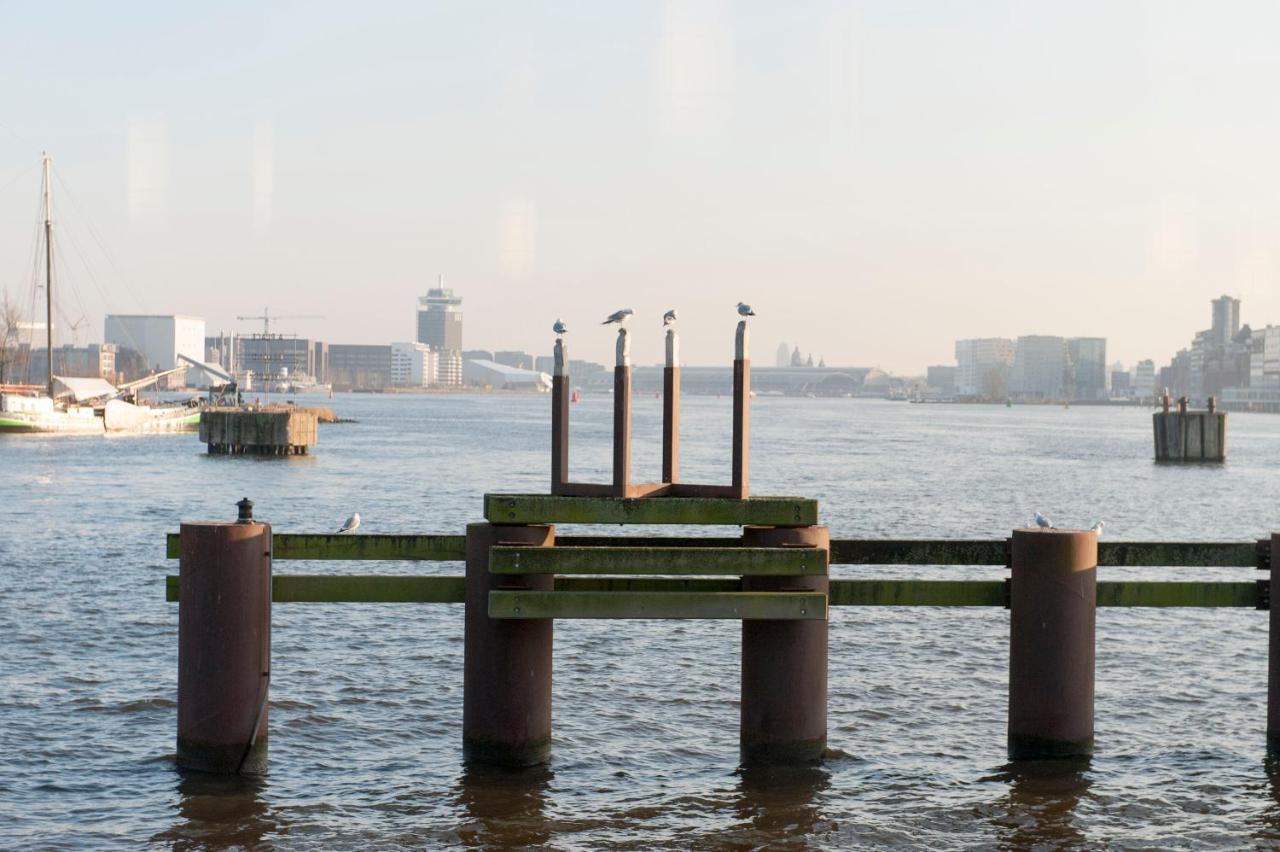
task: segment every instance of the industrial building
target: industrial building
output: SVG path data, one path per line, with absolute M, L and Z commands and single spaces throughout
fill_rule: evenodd
M 179 315 L 107 315 L 104 324 L 104 342 L 115 345 L 121 349 L 133 349 L 143 356 L 148 371 L 161 371 L 181 366 L 177 357 L 179 353 L 200 361 L 205 357 L 205 322 L 203 318 Z M 185 386 L 185 377 L 180 373 L 166 380 L 167 387 Z

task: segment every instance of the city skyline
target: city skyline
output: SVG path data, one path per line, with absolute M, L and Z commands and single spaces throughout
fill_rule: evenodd
M 439 273 L 468 300 L 473 340 L 543 352 L 556 316 L 570 323 L 576 353 L 606 361 L 613 340 L 590 327 L 623 305 L 637 310 L 634 356 L 645 363 L 661 358 L 660 315 L 676 306 L 688 362 L 715 364 L 729 357 L 736 301 L 755 305 L 756 361 L 780 340 L 800 340 L 830 363 L 865 364 L 912 375 L 949 358 L 952 340 L 1017 332 L 1103 336 L 1126 363 L 1175 351 L 1206 300 L 1227 291 L 1247 300 L 1257 317 L 1280 319 L 1275 248 L 1280 199 L 1270 153 L 1280 141 L 1280 120 L 1265 105 L 1280 62 L 1268 40 L 1280 10 L 1266 4 L 1224 10 L 1076 4 L 1068 8 L 936 5 L 927 16 L 887 3 L 752 7 L 672 2 L 567 13 L 514 7 L 497 17 L 480 8 L 393 3 L 357 14 L 337 4 L 290 8 L 237 4 L 203 11 L 168 5 L 139 17 L 84 3 L 53 29 L 37 4 L 5 4 L 0 73 L 16 80 L 0 130 L 0 285 L 23 295 L 37 182 L 26 172 L 47 149 L 71 194 L 56 185 L 56 214 L 70 234 L 78 216 L 93 222 L 77 239 L 85 254 L 111 253 L 79 282 L 92 326 L 106 313 L 198 313 L 214 328 L 251 331 L 232 320 L 252 305 L 324 316 L 294 331 L 356 342 L 414 338 L 406 311 Z M 49 55 L 60 57 L 56 73 L 30 75 Z

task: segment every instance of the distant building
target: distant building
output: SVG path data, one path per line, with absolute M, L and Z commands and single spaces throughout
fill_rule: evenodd
M 1081 337 L 1068 339 L 1067 345 L 1071 385 L 1065 398 L 1073 400 L 1095 401 L 1108 399 L 1108 373 L 1106 361 L 1106 338 Z
M 391 385 L 391 345 L 329 344 L 329 370 L 328 381 L 337 388 L 347 389 L 380 390 Z
M 414 342 L 392 342 L 391 347 L 390 383 L 394 387 L 429 387 L 437 384 L 437 354 L 426 344 Z
M 792 353 L 790 357 L 789 367 L 804 367 L 804 361 L 799 349 L 798 344 Z
M 54 348 L 53 369 L 54 376 L 85 378 L 102 378 L 114 383 L 118 381 L 117 368 L 118 346 L 107 343 L 76 347 L 69 344 Z M 43 385 L 48 371 L 48 351 L 45 347 L 33 348 L 27 343 L 23 343 L 11 350 L 13 354 L 7 366 L 9 371 L 6 381 L 30 382 Z
M 1115 398 L 1127 398 L 1133 396 L 1131 378 L 1129 371 L 1123 369 L 1111 370 L 1111 396 Z
M 1134 367 L 1131 378 L 1131 387 L 1134 396 L 1139 399 L 1147 399 L 1157 395 L 1156 380 L 1156 373 L 1153 360 L 1147 359 L 1138 362 Z
M 502 364 L 495 361 L 467 360 L 463 365 L 463 376 L 466 382 L 479 386 L 498 389 L 515 390 L 549 391 L 552 383 L 549 374 Z
M 939 365 L 927 367 L 926 382 L 927 386 L 944 396 L 949 396 L 955 393 L 956 386 L 957 366 Z
M 417 342 L 426 344 L 437 350 L 462 350 L 462 331 L 463 315 L 461 309 L 462 299 L 454 295 L 453 290 L 443 288 L 443 275 L 439 287 L 429 289 L 426 295 L 419 298 L 417 317 Z
M 107 315 L 104 324 L 104 341 L 122 348 L 132 348 L 144 357 L 149 371 L 163 371 L 180 365 L 177 355 L 181 353 L 198 360 L 204 359 L 205 321 L 198 317 L 178 315 Z M 185 378 L 179 374 L 165 381 L 166 387 L 179 387 L 185 385 Z
M 982 338 L 955 341 L 956 364 L 955 392 L 957 396 L 970 398 L 1002 400 L 1007 397 L 1009 376 L 1014 361 L 1015 345 L 1013 340 L 1002 338 Z
M 488 350 L 463 350 L 461 353 L 463 360 L 483 360 L 490 361 L 495 360 L 493 352 Z
M 1212 311 L 1212 325 L 1209 331 L 1212 342 L 1219 345 L 1225 345 L 1232 341 L 1240 330 L 1240 306 L 1242 300 L 1224 295 L 1211 301 Z
M 1066 338 L 1048 335 L 1026 335 L 1018 337 L 1016 341 L 1014 362 L 1010 377 L 1009 390 L 1012 398 L 1028 401 L 1063 400 L 1067 395 L 1066 390 L 1068 362 L 1068 350 Z
M 323 356 L 325 344 L 310 339 L 271 334 L 267 335 L 255 334 L 244 336 L 237 335 L 232 338 L 233 367 L 228 369 L 235 373 L 252 372 L 255 380 L 310 379 L 322 381 L 325 370 L 322 363 L 317 363 Z
M 534 366 L 534 360 L 533 356 L 523 351 L 509 350 L 503 351 L 496 351 L 492 360 L 498 363 L 520 369 L 532 370 Z
M 789 348 L 787 342 L 781 342 L 778 347 L 775 359 L 775 367 L 781 368 L 785 368 L 791 365 Z

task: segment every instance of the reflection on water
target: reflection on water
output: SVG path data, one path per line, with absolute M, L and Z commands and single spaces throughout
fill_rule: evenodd
M 830 787 L 831 775 L 826 768 L 819 766 L 797 766 L 793 767 L 752 767 L 738 770 L 739 782 L 733 806 L 741 825 L 740 829 L 753 847 L 780 848 L 789 843 L 803 843 L 804 837 L 822 832 L 831 826 L 823 818 L 816 799 Z
M 995 827 L 1000 848 L 1015 850 L 1034 848 L 1072 848 L 1085 845 L 1087 837 L 1081 820 L 1076 812 L 1078 805 L 1091 786 L 1090 757 L 1011 763 L 1003 766 L 997 774 L 984 780 L 1008 783 L 1008 793 L 994 803 L 992 823 Z
M 1260 841 L 1275 845 L 1280 841 L 1280 760 L 1268 757 L 1264 762 L 1265 782 L 1265 790 L 1262 795 L 1266 802 L 1259 817 L 1260 826 L 1254 836 Z
M 267 785 L 265 777 L 244 775 L 231 776 L 179 771 L 177 787 L 177 818 L 172 827 L 151 837 L 153 842 L 169 844 L 176 849 L 202 849 L 210 846 L 248 848 L 259 846 L 267 836 L 281 832 L 283 827 L 278 815 L 272 812 L 263 798 Z
M 455 785 L 455 797 L 463 812 L 465 821 L 458 826 L 457 834 L 465 845 L 488 848 L 496 846 L 519 848 L 545 845 L 551 840 L 552 830 L 546 816 L 547 792 L 554 773 L 546 766 L 512 769 L 480 765 L 465 765 Z

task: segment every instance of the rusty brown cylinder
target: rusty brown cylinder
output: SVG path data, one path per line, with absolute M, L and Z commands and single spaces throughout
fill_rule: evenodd
M 750 361 L 743 358 L 734 361 L 733 372 L 733 388 L 731 482 L 735 496 L 741 499 L 747 499 L 749 492 L 749 451 L 750 433 L 749 422 L 750 400 Z
M 267 765 L 267 706 L 270 669 L 271 573 L 271 527 L 263 523 L 183 523 L 181 527 L 179 632 L 177 765 L 181 768 L 220 773 L 262 774 Z
M 1280 533 L 1272 533 L 1270 545 L 1270 585 L 1268 677 L 1267 734 L 1267 756 L 1272 757 L 1280 757 L 1280 603 L 1276 600 L 1280 586 Z
M 743 620 L 742 625 L 740 753 L 743 766 L 811 764 L 821 760 L 826 749 L 827 706 L 828 622 L 824 620 Z M 751 547 L 780 547 L 793 546 L 830 548 L 829 530 L 824 525 L 792 528 L 744 527 L 743 545 Z M 743 577 L 743 591 L 829 591 L 827 575 L 795 577 Z
M 1094 712 L 1097 537 L 1094 532 L 1047 529 L 1021 529 L 1013 531 L 1012 554 L 1008 731 L 1008 754 L 1011 761 L 1092 755 L 1094 740 Z
M 546 762 L 550 755 L 553 619 L 491 619 L 488 615 L 488 593 L 495 589 L 552 591 L 554 575 L 498 575 L 489 573 L 489 549 L 495 545 L 552 546 L 555 542 L 553 525 L 513 526 L 478 523 L 467 525 L 466 564 L 463 719 L 464 759 L 476 763 L 507 766 L 530 766 Z
M 613 461 L 612 482 L 615 496 L 626 497 L 631 482 L 630 461 L 631 439 L 631 366 L 615 366 L 613 437 Z
M 552 395 L 551 494 L 557 494 L 561 492 L 563 484 L 568 481 L 569 459 L 569 410 L 570 392 L 568 376 L 558 374 L 553 377 Z

